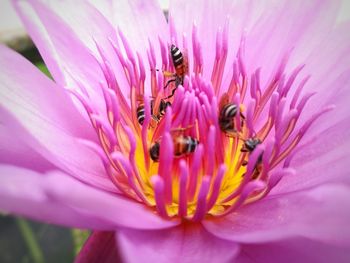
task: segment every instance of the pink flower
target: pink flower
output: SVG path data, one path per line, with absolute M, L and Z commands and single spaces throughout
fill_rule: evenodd
M 339 3 L 332 0 L 286 1 L 174 1 L 170 8 L 169 24 L 154 1 L 101 1 L 97 4 L 81 1 L 30 1 L 13 1 L 16 8 L 45 61 L 55 82 L 47 78 L 17 54 L 4 47 L 0 47 L 1 144 L 0 209 L 35 219 L 62 225 L 96 230 L 84 247 L 76 262 L 116 262 L 120 256 L 125 262 L 283 262 L 349 262 L 350 228 L 349 181 L 348 170 L 350 115 L 348 104 L 350 96 L 350 46 L 349 23 L 335 24 Z M 173 44 L 173 58 L 169 48 Z

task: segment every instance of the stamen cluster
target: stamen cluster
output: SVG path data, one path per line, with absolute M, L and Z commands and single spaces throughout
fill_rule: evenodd
M 203 75 L 204 54 L 194 24 L 191 38 L 192 54 L 187 54 L 188 40 L 184 37 L 180 48 L 177 40 L 178 38 L 170 17 L 171 44 L 159 39 L 160 50 L 156 50 L 150 41 L 147 52 L 149 71 L 145 70 L 146 66 L 139 53 L 134 53 L 122 32 L 118 32 L 118 40 L 110 42 L 123 69 L 129 86 L 129 95 L 125 95 L 116 78 L 108 58 L 97 44 L 100 56 L 97 60 L 105 77 L 100 86 L 105 102 L 105 112 L 98 112 L 93 106 L 93 99 L 84 94 L 74 93 L 86 110 L 99 138 L 100 145 L 90 145 L 99 154 L 112 181 L 119 190 L 127 196 L 154 208 L 163 217 L 181 217 L 198 222 L 206 216 L 220 216 L 234 211 L 243 205 L 263 198 L 286 175 L 293 172 L 289 167 L 293 151 L 313 122 L 322 114 L 332 108 L 324 108 L 304 123 L 298 123 L 299 118 L 308 100 L 312 97 L 313 93 L 302 95 L 302 91 L 309 77 L 297 81 L 303 66 L 296 67 L 289 75 L 284 72 L 290 53 L 286 55 L 266 85 L 262 86 L 260 79 L 260 68 L 248 74 L 244 62 L 244 38 L 236 55 L 233 65 L 227 65 L 228 47 L 228 22 L 217 33 L 214 65 L 209 78 Z M 224 69 L 232 66 L 231 82 L 227 87 L 223 85 Z M 161 53 L 161 61 L 156 61 L 156 52 Z

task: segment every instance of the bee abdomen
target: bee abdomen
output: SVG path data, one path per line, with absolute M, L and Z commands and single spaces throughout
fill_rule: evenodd
M 159 160 L 160 144 L 159 142 L 155 142 L 151 147 L 149 151 L 151 159 L 155 162 L 158 162 Z
M 230 103 L 226 105 L 222 108 L 222 109 L 220 113 L 220 118 L 223 119 L 231 119 L 236 116 L 236 115 L 238 111 L 238 106 L 234 104 Z
M 163 117 L 165 115 L 166 109 L 167 107 L 171 106 L 171 103 L 170 102 L 166 102 L 163 100 L 161 100 L 159 108 L 159 117 Z
M 172 45 L 171 48 L 171 54 L 173 62 L 175 68 L 183 64 L 183 55 L 179 49 L 179 48 L 174 45 Z
M 196 148 L 199 143 L 199 141 L 198 140 L 188 136 L 187 138 L 188 142 L 187 147 L 188 145 L 187 153 L 191 153 L 195 151 Z
M 138 105 L 137 112 L 137 120 L 139 124 L 143 125 L 143 123 L 145 119 L 145 110 L 144 105 L 140 105 L 139 107 Z

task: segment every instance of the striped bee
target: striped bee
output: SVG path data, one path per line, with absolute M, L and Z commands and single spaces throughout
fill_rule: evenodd
M 261 145 L 261 140 L 257 138 L 250 138 L 244 141 L 244 143 L 243 148 L 242 146 L 241 152 L 247 152 L 251 153 L 260 143 Z
M 170 52 L 173 64 L 175 69 L 175 73 L 167 72 L 164 73 L 165 77 L 166 76 L 174 77 L 172 79 L 168 80 L 164 88 L 165 90 L 169 85 L 170 83 L 175 82 L 175 87 L 172 91 L 171 95 L 170 95 L 164 99 L 167 99 L 173 97 L 177 88 L 179 85 L 183 85 L 184 78 L 185 76 L 188 72 L 188 63 L 187 56 L 183 55 L 179 48 L 172 44 L 170 48 Z
M 239 111 L 240 114 L 241 122 L 241 126 L 245 125 L 244 124 L 245 117 L 242 112 L 240 107 L 237 105 L 230 102 L 229 103 L 229 98 L 227 93 L 224 93 L 221 98 L 220 100 L 219 109 L 219 125 L 221 130 L 227 134 L 233 136 L 237 134 L 237 129 L 236 131 L 235 125 L 234 118 Z
M 152 99 L 150 103 L 151 105 L 152 118 L 156 121 L 159 122 L 160 120 L 164 115 L 167 107 L 171 106 L 171 103 L 162 99 L 161 98 L 159 106 L 158 111 L 155 115 L 153 112 L 154 105 L 154 101 Z M 137 120 L 140 125 L 143 125 L 145 117 L 145 107 L 143 103 L 140 103 L 137 108 L 136 111 L 137 116 Z
M 244 143 L 241 149 L 241 152 L 245 152 L 252 153 L 259 144 L 261 144 L 261 140 L 253 137 L 254 138 L 250 138 L 244 141 Z M 252 178 L 255 179 L 258 177 L 261 172 L 262 168 L 262 163 L 263 153 L 261 153 L 261 154 L 257 160 L 253 173 Z M 245 166 L 249 163 L 245 161 L 244 161 L 242 165 Z
M 199 142 L 197 139 L 193 138 L 190 136 L 185 136 L 182 135 L 178 136 L 173 136 L 174 150 L 174 156 L 176 157 L 180 157 L 194 152 Z M 160 145 L 160 141 L 156 141 L 150 148 L 149 152 L 151 158 L 154 162 L 158 162 L 159 160 Z

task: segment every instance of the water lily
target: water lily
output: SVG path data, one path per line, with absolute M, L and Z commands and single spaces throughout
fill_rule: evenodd
M 349 258 L 350 232 L 348 226 L 350 220 L 348 158 L 350 152 L 348 103 L 350 96 L 350 37 L 347 23 L 335 24 L 339 6 L 338 1 L 173 1 L 170 6 L 168 24 L 161 10 L 154 1 L 73 1 L 50 1 L 30 0 L 13 2 L 30 35 L 33 39 L 53 77 L 54 82 L 41 74 L 27 61 L 5 47 L 0 47 L 1 144 L 0 209 L 9 212 L 52 223 L 95 230 L 80 253 L 77 262 L 177 262 L 328 262 L 330 257 L 334 262 L 347 262 Z

